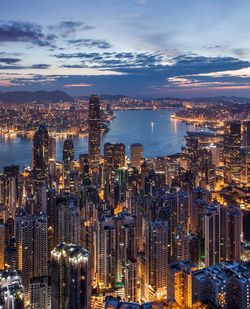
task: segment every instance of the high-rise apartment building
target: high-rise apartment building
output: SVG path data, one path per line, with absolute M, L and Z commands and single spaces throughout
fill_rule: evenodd
M 91 277 L 89 263 L 89 252 L 78 245 L 61 243 L 51 252 L 51 308 L 54 309 L 90 309 L 91 283 L 90 281 Z
M 241 123 L 238 121 L 232 121 L 227 124 L 225 132 L 224 145 L 224 161 L 225 169 L 224 174 L 225 182 L 230 185 L 239 184 L 241 180 L 241 162 L 240 157 L 241 135 Z
M 99 163 L 100 157 L 100 147 L 101 137 L 100 116 L 100 101 L 98 96 L 94 95 L 90 97 L 89 106 L 89 138 L 88 143 L 89 163 L 91 168 L 97 167 Z
M 176 301 L 178 305 L 189 308 L 192 308 L 192 272 L 198 268 L 188 260 L 182 260 L 184 261 L 174 262 L 168 265 L 167 276 L 167 295 L 168 299 L 171 299 Z
M 51 309 L 51 280 L 49 276 L 45 276 L 41 277 L 35 277 L 31 279 L 31 288 L 30 301 L 30 305 L 31 309 Z
M 250 266 L 249 262 L 242 263 L 232 262 L 223 262 L 194 272 L 192 276 L 192 291 L 193 305 L 197 302 L 204 304 L 209 304 L 213 308 L 250 308 L 250 297 L 249 299 L 250 289 L 249 278 Z
M 121 144 L 117 144 L 107 143 L 104 146 L 104 163 L 105 167 L 107 170 L 111 170 L 115 167 L 121 166 L 121 167 L 125 166 L 125 145 L 120 143 Z
M 40 125 L 36 131 L 34 136 L 33 143 L 33 166 L 34 176 L 37 184 L 43 184 L 46 180 L 47 182 L 48 172 L 49 150 L 49 137 L 47 129 L 45 125 Z
M 164 294 L 166 294 L 167 278 L 168 251 L 169 240 L 168 225 L 166 221 L 149 221 L 147 226 L 146 233 L 146 248 L 145 252 L 146 266 L 146 285 L 148 290 L 147 293 L 147 299 L 151 300 L 150 299 L 159 291 Z
M 131 165 L 137 168 L 138 169 L 140 168 L 141 162 L 144 156 L 144 152 L 143 145 L 139 143 L 135 143 L 130 146 L 130 157 Z
M 0 272 L 0 308 L 3 309 L 24 309 L 24 288 L 22 284 L 20 275 L 18 272 L 14 271 L 6 271 L 6 270 Z
M 32 267 L 33 265 L 32 277 L 39 277 L 48 275 L 48 224 L 47 215 L 41 213 L 34 217 L 33 226 L 33 242 Z

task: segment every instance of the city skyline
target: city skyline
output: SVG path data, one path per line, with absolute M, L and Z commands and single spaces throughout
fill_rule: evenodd
M 5 166 L 0 174 L 0 292 L 0 309 L 77 309 L 156 308 L 216 308 L 249 308 L 250 274 L 249 219 L 250 204 L 249 193 L 250 184 L 249 153 L 249 104 L 236 102 L 217 103 L 173 100 L 154 101 L 154 107 L 147 111 L 147 102 L 125 98 L 117 101 L 102 101 L 96 94 L 87 99 L 78 99 L 74 102 L 67 102 L 40 104 L 0 104 L 4 115 L 1 119 L 1 146 L 20 137 L 24 141 L 31 135 L 32 168 L 19 166 L 17 161 Z M 146 130 L 143 123 L 147 123 L 145 111 L 151 117 L 159 112 L 155 126 L 168 121 L 173 124 L 178 135 L 178 125 L 192 123 L 193 130 L 185 131 L 184 145 L 177 153 L 151 157 L 147 155 L 144 143 L 139 143 L 140 125 L 146 140 L 149 132 L 154 138 L 147 145 L 155 149 L 161 143 L 154 136 L 154 122 L 149 122 L 151 130 Z M 122 114 L 115 114 L 116 108 L 125 109 L 124 114 L 129 114 L 126 107 L 141 115 L 134 123 L 135 132 L 131 135 L 139 142 L 130 145 L 127 153 L 124 136 L 129 132 L 131 113 L 125 122 L 125 131 L 116 142 L 103 142 L 113 119 L 122 118 Z M 75 143 L 77 139 L 85 138 L 88 134 L 88 148 L 77 154 Z M 64 133 L 64 141 L 61 150 L 61 160 L 57 158 L 57 136 Z M 161 127 L 158 132 L 166 139 L 170 137 L 167 127 Z M 25 155 L 20 148 L 17 156 L 21 159 Z M 46 124 L 41 124 L 43 119 L 47 119 Z M 143 122 L 136 127 L 138 120 Z M 15 122 L 16 131 L 12 130 Z
M 0 112 L 0 309 L 162 309 L 166 308 L 207 309 L 250 309 L 250 45 L 248 41 L 250 1 L 229 0 L 126 0 L 53 0 L 0 1 Z
M 29 0 L 21 2 L 14 0 L 1 4 L 0 23 L 0 42 L 1 46 L 0 59 L 0 91 L 25 90 L 63 90 L 72 95 L 89 95 L 93 93 L 121 94 L 134 96 L 149 97 L 174 96 L 183 97 L 230 95 L 250 96 L 250 46 L 246 38 L 249 30 L 248 20 L 249 2 L 244 0 L 240 4 L 233 1 L 210 1 L 206 3 L 196 0 L 188 2 L 182 0 L 174 1 L 131 0 L 123 3 L 112 0 L 83 1 L 75 0 L 69 3 L 65 1 L 37 1 L 35 5 Z

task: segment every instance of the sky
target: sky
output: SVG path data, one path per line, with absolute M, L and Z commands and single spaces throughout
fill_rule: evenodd
M 73 96 L 96 94 L 120 94 L 136 97 L 197 97 L 225 95 L 233 95 L 250 97 L 250 25 L 249 18 L 250 0 L 125 0 L 21 0 L 0 0 L 0 91 L 9 91 L 62 90 Z

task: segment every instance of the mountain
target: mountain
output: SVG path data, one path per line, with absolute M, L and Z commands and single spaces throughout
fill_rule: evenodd
M 40 103 L 54 103 L 62 101 L 73 101 L 73 100 L 69 95 L 62 91 L 57 90 L 55 91 L 38 91 L 34 92 L 24 91 L 2 92 L 0 92 L 0 101 L 4 103 L 14 103 L 18 104 L 25 103 L 29 103 L 33 102 Z

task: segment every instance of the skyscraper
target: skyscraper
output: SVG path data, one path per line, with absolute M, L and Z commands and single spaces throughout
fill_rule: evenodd
M 58 236 L 59 242 L 73 243 L 77 245 L 81 244 L 80 243 L 80 215 L 78 206 L 76 205 L 74 200 L 69 199 L 65 199 L 63 202 L 58 205 L 59 209 L 58 210 Z
M 168 252 L 168 246 L 169 242 L 168 237 L 168 225 L 166 221 L 150 221 L 147 226 L 146 237 L 146 285 L 148 290 L 147 293 L 147 299 L 150 300 L 155 293 L 160 291 L 166 294 L 167 276 Z
M 66 192 L 70 191 L 71 172 L 72 164 L 72 163 L 74 159 L 74 146 L 73 141 L 71 138 L 67 138 L 64 142 L 63 149 L 63 155 L 64 173 L 64 188 Z
M 27 302 L 29 298 L 30 288 L 30 279 L 32 276 L 32 245 L 33 219 L 31 215 L 28 215 L 23 211 L 19 213 L 19 214 L 16 220 L 16 229 L 17 251 L 17 259 L 18 269 L 21 273 L 22 283 L 24 287 L 25 291 L 25 299 Z
M 33 265 L 33 272 L 32 277 L 36 277 L 45 276 L 48 274 L 47 260 L 48 256 L 48 235 L 47 230 L 48 232 L 48 227 L 47 216 L 41 213 L 34 218 L 33 229 L 33 255 L 32 259 Z
M 238 121 L 232 121 L 227 124 L 224 145 L 224 153 L 225 175 L 225 182 L 230 185 L 239 183 L 241 178 L 240 173 L 240 157 L 241 135 L 241 123 Z
M 249 280 L 250 262 L 243 263 L 231 262 L 223 262 L 194 272 L 192 282 L 192 292 L 193 304 L 198 301 L 204 304 L 209 304 L 209 308 L 250 308 L 250 302 L 249 293 L 250 291 Z
M 24 309 L 24 288 L 23 288 L 20 276 L 16 271 L 1 271 L 0 274 L 0 308 L 3 309 Z
M 5 267 L 5 257 L 4 259 L 5 251 L 5 226 L 3 222 L 0 222 L 0 270 L 3 270 Z
M 50 136 L 49 139 L 49 159 L 52 160 L 56 160 L 56 140 L 55 138 Z
M 144 155 L 143 152 L 144 152 L 143 147 L 143 145 L 139 143 L 135 143 L 130 146 L 130 157 L 131 165 L 139 169 L 141 162 L 142 159 Z
M 95 95 L 94 95 L 90 97 L 89 106 L 89 136 L 88 145 L 89 159 L 90 167 L 93 168 L 98 166 L 100 157 L 100 145 L 101 137 L 100 116 L 100 104 L 99 97 Z
M 35 277 L 31 279 L 31 287 L 30 304 L 32 309 L 51 309 L 51 282 L 50 277 L 46 276 L 42 276 L 44 277 Z
M 33 143 L 33 164 L 34 176 L 37 184 L 42 184 L 47 180 L 48 172 L 49 148 L 49 137 L 47 129 L 45 125 L 40 125 L 35 133 Z
M 250 186 L 250 120 L 247 120 L 245 123 L 245 128 L 246 146 L 246 182 L 247 186 Z
M 91 290 L 90 279 L 91 277 L 89 263 L 89 252 L 78 245 L 61 243 L 51 252 L 51 309 L 90 309 L 90 298 Z
M 64 141 L 63 150 L 63 162 L 64 164 L 68 164 L 70 165 L 74 159 L 74 144 L 72 138 L 68 138 Z
M 174 300 L 180 305 L 186 308 L 192 308 L 192 271 L 196 270 L 196 266 L 188 260 L 182 260 L 184 261 L 174 262 L 168 265 L 167 276 L 167 294 L 168 299 Z
M 104 148 L 104 164 L 106 169 L 111 170 L 112 168 L 125 165 L 125 145 L 121 143 L 114 144 L 110 143 L 105 143 Z
M 215 264 L 220 262 L 220 247 L 221 229 L 221 225 L 220 206 L 218 205 L 214 205 L 212 204 L 207 207 L 205 211 L 204 221 L 204 225 L 205 229 L 204 228 L 205 236 L 205 265 L 208 266 Z

